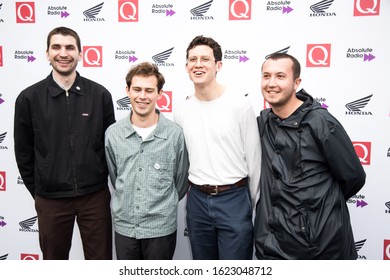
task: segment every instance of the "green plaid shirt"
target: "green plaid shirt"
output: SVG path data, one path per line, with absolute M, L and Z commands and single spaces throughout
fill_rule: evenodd
M 112 196 L 112 208 L 114 227 L 116 232 L 122 235 L 139 239 L 159 237 L 173 233 L 177 228 L 177 208 L 179 200 L 184 197 L 188 189 L 188 156 L 182 128 L 159 113 L 159 121 L 153 132 L 144 140 L 136 133 L 130 122 L 130 115 L 107 128 L 105 135 L 105 150 L 111 182 L 114 188 Z

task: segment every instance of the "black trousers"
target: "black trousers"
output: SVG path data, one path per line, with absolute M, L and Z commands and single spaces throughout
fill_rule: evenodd
M 110 205 L 110 200 L 111 196 L 108 187 L 96 192 L 83 196 L 71 198 L 48 199 L 39 197 L 35 197 L 35 206 L 38 217 L 39 239 L 41 249 L 45 260 L 67 260 L 69 257 L 75 220 L 77 221 L 83 246 L 84 256 L 85 260 L 108 260 L 112 259 L 112 225 Z
M 127 237 L 115 232 L 115 244 L 117 259 L 120 260 L 172 260 L 175 250 L 176 245 L 177 231 L 166 236 L 159 237 L 153 238 L 142 239 L 138 239 Z

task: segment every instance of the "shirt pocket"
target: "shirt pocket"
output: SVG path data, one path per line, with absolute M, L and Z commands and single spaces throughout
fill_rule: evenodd
M 148 170 L 149 170 L 147 177 L 149 175 L 153 186 L 154 187 L 158 189 L 164 189 L 169 188 L 172 186 L 173 182 L 173 163 L 170 161 L 166 159 L 158 158 L 158 157 L 151 160 L 150 163 Z

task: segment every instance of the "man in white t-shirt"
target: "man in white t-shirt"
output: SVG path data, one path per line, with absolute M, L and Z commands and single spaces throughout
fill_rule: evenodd
M 189 177 L 190 187 L 187 203 L 187 223 L 193 259 L 252 259 L 253 253 L 253 232 L 252 213 L 259 186 L 261 155 L 261 148 L 256 119 L 253 108 L 245 95 L 219 84 L 216 79 L 216 74 L 222 69 L 222 51 L 220 45 L 212 38 L 197 35 L 188 46 L 186 56 L 187 60 L 186 69 L 194 85 L 195 93 L 185 101 L 183 105 L 174 112 L 175 121 L 183 128 L 190 161 Z

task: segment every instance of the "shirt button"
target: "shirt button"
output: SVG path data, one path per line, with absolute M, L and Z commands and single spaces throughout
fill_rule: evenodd
M 137 211 L 139 208 L 139 206 L 136 206 Z
M 142 168 L 137 169 L 140 171 L 142 171 Z
M 134 225 L 138 228 L 139 226 L 139 224 Z

